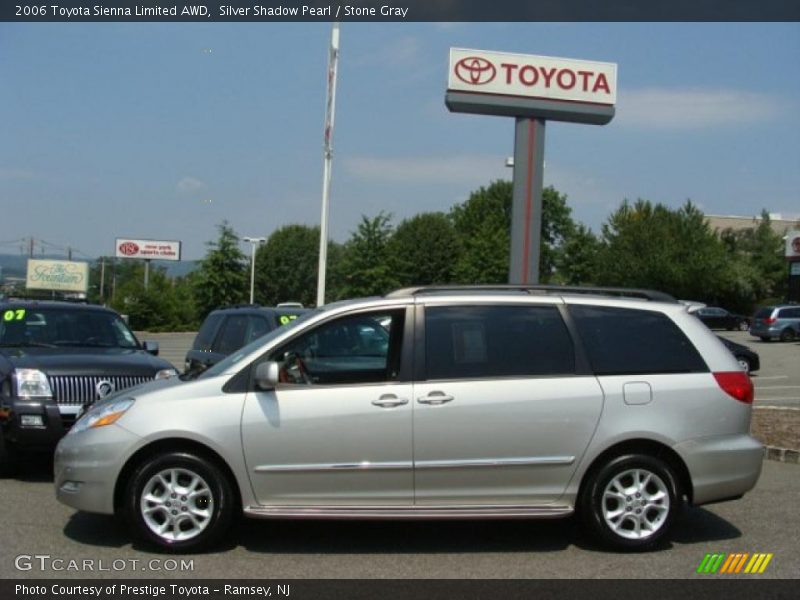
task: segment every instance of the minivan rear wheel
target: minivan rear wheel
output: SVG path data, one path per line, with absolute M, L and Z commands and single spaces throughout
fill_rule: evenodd
M 580 510 L 584 522 L 600 540 L 605 545 L 618 550 L 646 550 L 656 545 L 668 531 L 677 512 L 679 498 L 675 475 L 671 467 L 663 461 L 652 456 L 640 454 L 629 454 L 613 458 L 590 474 L 582 494 Z
M 126 518 L 135 535 L 166 550 L 178 552 L 192 552 L 207 548 L 217 542 L 230 526 L 233 516 L 233 495 L 230 484 L 225 476 L 214 463 L 200 456 L 181 451 L 147 458 L 135 471 L 129 481 L 126 492 Z
M 790 342 L 794 341 L 796 336 L 794 330 L 790 328 L 785 328 L 787 329 L 782 330 L 780 334 L 780 338 L 779 338 L 781 342 Z

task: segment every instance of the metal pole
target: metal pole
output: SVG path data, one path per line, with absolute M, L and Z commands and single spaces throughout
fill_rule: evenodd
M 104 291 L 105 269 L 105 264 L 104 257 L 101 257 L 100 289 L 99 296 L 102 303 L 104 299 Z
M 251 244 L 251 267 L 250 290 L 250 305 L 254 304 L 254 283 L 255 269 L 256 247 L 256 243 L 254 240 Z
M 517 117 L 515 127 L 514 165 L 509 283 L 514 284 L 539 283 L 539 267 L 542 232 L 544 147 L 545 120 Z
M 150 259 L 145 259 L 144 281 L 144 289 L 147 290 L 149 285 L 149 269 Z
M 321 307 L 325 302 L 325 289 L 328 235 L 329 201 L 332 166 L 332 139 L 334 124 L 336 87 L 339 45 L 339 23 L 334 21 L 332 29 L 327 82 L 327 98 L 324 137 L 324 154 L 322 199 L 318 275 L 318 283 L 316 304 Z

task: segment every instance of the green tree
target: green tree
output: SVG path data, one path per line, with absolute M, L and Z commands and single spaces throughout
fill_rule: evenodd
M 578 224 L 573 231 L 565 240 L 557 258 L 555 278 L 557 283 L 569 285 L 589 285 L 597 283 L 598 257 L 600 242 L 591 230 L 582 224 Z
M 461 253 L 455 268 L 455 279 L 461 283 L 504 283 L 508 281 L 510 246 L 510 235 L 513 186 L 510 181 L 495 181 L 486 188 L 482 187 L 471 195 L 467 201 L 453 207 L 450 214 L 461 245 Z M 575 231 L 575 224 L 571 217 L 571 210 L 566 203 L 567 197 L 550 186 L 543 190 L 543 204 L 540 267 L 540 281 L 546 282 L 557 278 L 555 272 L 560 260 L 564 244 Z
M 249 295 L 249 280 L 248 261 L 238 245 L 239 238 L 226 220 L 218 226 L 219 236 L 216 242 L 207 242 L 207 252 L 201 263 L 194 280 L 195 302 L 200 318 L 204 318 L 211 311 L 220 306 L 245 302 Z
M 598 284 L 654 288 L 684 299 L 701 300 L 714 300 L 729 286 L 731 275 L 724 246 L 719 238 L 710 229 L 703 214 L 689 201 L 676 210 L 641 199 L 632 204 L 626 201 L 611 215 L 603 226 L 598 271 Z
M 400 286 L 439 284 L 451 283 L 454 279 L 454 269 L 459 258 L 460 246 L 451 220 L 443 213 L 421 213 L 400 223 L 388 243 L 388 251 L 393 272 Z
M 319 228 L 296 224 L 282 227 L 272 233 L 264 245 L 258 249 L 256 262 L 255 295 L 257 302 L 267 305 L 273 305 L 280 302 L 293 301 L 301 302 L 306 306 L 315 304 L 316 298 L 320 232 Z
M 337 271 L 341 276 L 341 283 L 337 293 L 344 297 L 359 297 L 384 294 L 398 286 L 398 280 L 393 271 L 390 262 L 388 245 L 392 235 L 391 215 L 381 212 L 371 219 L 363 215 L 356 231 L 345 244 Z

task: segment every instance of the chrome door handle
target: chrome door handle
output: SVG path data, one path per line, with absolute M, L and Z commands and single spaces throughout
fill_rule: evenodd
M 443 392 L 430 392 L 426 397 L 421 397 L 417 399 L 418 403 L 432 405 L 439 405 L 447 403 L 453 401 L 454 397 L 449 395 L 445 395 Z
M 372 401 L 371 403 L 376 406 L 384 408 L 389 408 L 404 405 L 408 403 L 408 399 L 404 398 L 399 398 L 393 394 L 384 394 L 377 399 Z

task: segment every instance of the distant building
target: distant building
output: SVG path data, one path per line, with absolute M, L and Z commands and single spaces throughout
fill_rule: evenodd
M 761 215 L 751 216 L 738 216 L 710 215 L 706 214 L 706 220 L 712 229 L 722 231 L 729 229 L 736 231 L 755 228 L 759 225 L 762 219 Z M 787 231 L 795 229 L 800 229 L 800 215 L 784 215 L 776 213 L 770 213 L 769 217 L 772 230 L 783 237 Z

